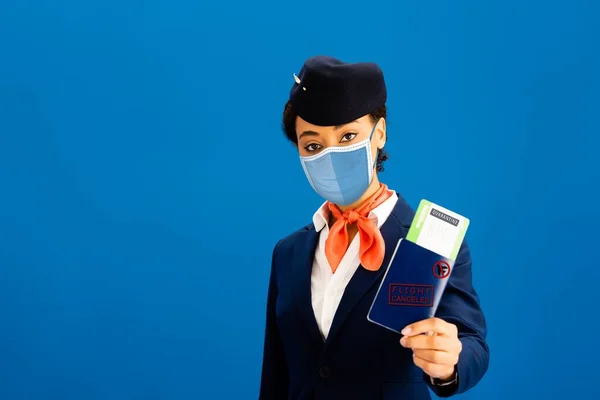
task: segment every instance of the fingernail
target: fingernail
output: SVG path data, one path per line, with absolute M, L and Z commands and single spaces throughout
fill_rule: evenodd
M 406 344 L 406 338 L 404 337 L 402 337 L 400 341 L 400 344 L 403 346 L 407 345 Z
M 407 327 L 408 328 L 404 328 L 401 332 L 403 335 L 407 335 L 410 334 L 411 330 L 411 328 Z

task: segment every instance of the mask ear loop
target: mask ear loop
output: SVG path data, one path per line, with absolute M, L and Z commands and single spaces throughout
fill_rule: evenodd
M 376 149 L 376 153 L 373 161 L 373 165 L 372 168 L 375 169 L 377 165 L 377 161 L 379 153 L 379 149 L 377 147 Z M 371 142 L 372 140 L 372 138 L 380 120 L 380 117 L 376 122 L 374 126 L 370 135 L 369 141 Z

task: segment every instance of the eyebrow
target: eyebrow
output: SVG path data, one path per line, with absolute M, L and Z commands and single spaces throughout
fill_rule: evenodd
M 320 134 L 318 132 L 310 130 L 306 130 L 308 131 L 304 131 L 299 135 L 299 139 L 305 136 L 320 136 Z M 334 130 L 338 130 L 344 127 L 344 126 L 352 124 L 358 122 L 358 120 L 356 120 L 340 125 L 338 125 L 334 126 Z

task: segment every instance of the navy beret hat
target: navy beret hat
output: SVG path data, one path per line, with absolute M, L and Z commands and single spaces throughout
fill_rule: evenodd
M 375 111 L 386 103 L 387 97 L 386 87 L 382 71 L 375 63 L 346 63 L 329 56 L 317 56 L 307 59 L 298 75 L 294 74 L 294 83 L 290 93 L 290 102 L 300 117 L 309 123 L 319 126 L 332 126 L 346 124 Z

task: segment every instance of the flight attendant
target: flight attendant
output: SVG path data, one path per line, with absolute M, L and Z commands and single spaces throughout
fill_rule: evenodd
M 325 201 L 314 214 L 311 223 L 279 241 L 273 251 L 267 305 L 260 399 L 290 400 L 350 400 L 391 399 L 421 400 L 430 399 L 430 390 L 441 398 L 463 393 L 475 386 L 487 371 L 490 353 L 486 342 L 486 324 L 472 280 L 471 260 L 467 243 L 463 243 L 435 317 L 408 325 L 400 335 L 367 321 L 367 315 L 395 246 L 407 233 L 415 213 L 401 196 L 378 179 L 387 156 L 384 149 L 387 137 L 386 122 L 386 87 L 381 69 L 373 63 L 346 63 L 330 57 L 321 56 L 308 59 L 294 79 L 289 99 L 283 111 L 283 125 L 287 138 L 297 146 L 300 164 L 311 186 Z

